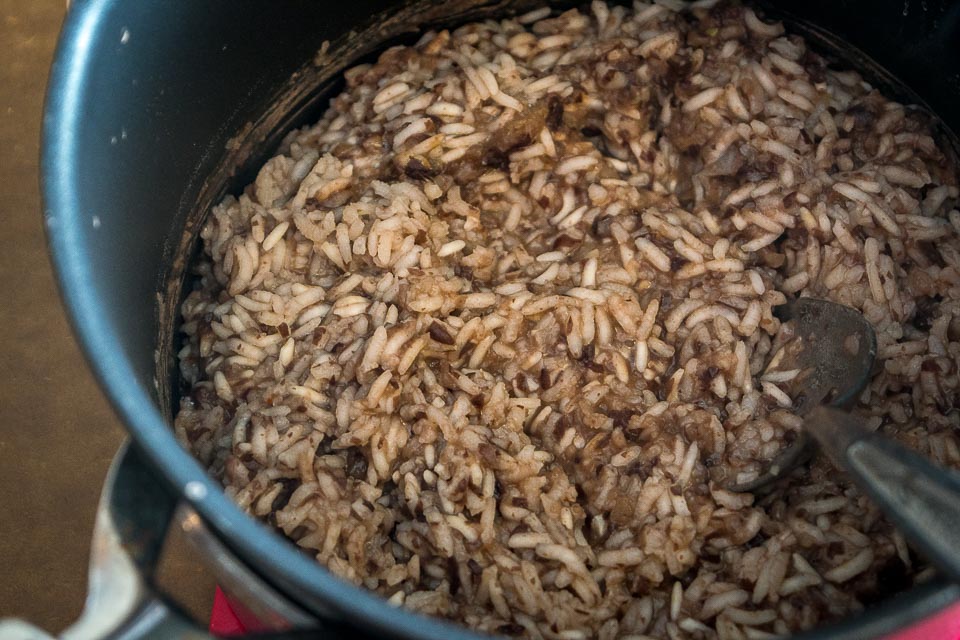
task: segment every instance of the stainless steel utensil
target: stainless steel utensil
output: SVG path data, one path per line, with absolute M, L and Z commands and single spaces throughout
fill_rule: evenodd
M 949 578 L 960 583 L 960 556 L 955 552 L 960 546 L 960 473 L 937 467 L 923 457 L 879 433 L 869 431 L 854 414 L 820 404 L 825 401 L 839 408 L 855 399 L 868 381 L 876 350 L 876 337 L 869 323 L 856 310 L 823 300 L 801 299 L 785 306 L 781 317 L 790 324 L 800 342 L 791 365 L 801 369 L 798 379 L 804 390 L 797 398 L 795 407 L 805 418 L 802 432 L 796 441 L 774 460 L 760 477 L 737 488 L 742 491 L 754 491 L 764 488 L 793 469 L 812 454 L 814 441 L 837 467 L 847 472 L 860 489 L 874 501 L 907 539 Z
M 835 465 L 848 473 L 860 489 L 874 501 L 910 543 L 944 574 L 960 584 L 960 556 L 956 553 L 960 545 L 960 474 L 934 465 L 923 457 L 879 433 L 868 431 L 854 415 L 827 407 L 817 407 L 805 418 L 804 429 L 813 436 Z
M 802 298 L 776 308 L 775 313 L 784 322 L 782 332 L 788 335 L 791 343 L 786 346 L 787 357 L 780 364 L 780 368 L 798 368 L 802 372 L 791 384 L 802 386 L 802 391 L 794 397 L 794 411 L 802 417 L 824 402 L 843 407 L 853 402 L 868 382 L 876 353 L 876 338 L 872 327 L 858 311 L 846 306 L 820 299 Z M 801 464 L 809 460 L 816 447 L 806 431 L 801 431 L 795 440 L 780 453 L 757 478 L 746 482 L 732 484 L 728 489 L 739 492 L 755 492 L 763 490 Z

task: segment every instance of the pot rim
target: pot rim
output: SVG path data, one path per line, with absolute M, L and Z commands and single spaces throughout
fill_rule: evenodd
M 457 625 L 392 606 L 379 596 L 336 577 L 318 563 L 311 562 L 287 540 L 242 512 L 178 441 L 156 405 L 150 390 L 138 384 L 132 363 L 123 350 L 117 348 L 121 337 L 100 311 L 106 303 L 89 283 L 95 281 L 84 240 L 84 216 L 77 194 L 81 191 L 82 155 L 78 140 L 82 117 L 81 107 L 90 88 L 87 79 L 93 72 L 92 51 L 105 42 L 104 17 L 121 3 L 111 0 L 91 0 L 71 5 L 63 25 L 50 74 L 45 102 L 41 148 L 41 188 L 48 249 L 69 321 L 96 379 L 136 443 L 159 472 L 200 515 L 214 533 L 285 595 L 321 618 L 330 613 L 388 636 L 448 638 L 462 640 L 489 638 Z M 859 615 L 797 637 L 806 638 L 862 638 L 864 633 L 886 635 L 933 614 L 960 598 L 960 588 L 939 579 L 889 599 Z

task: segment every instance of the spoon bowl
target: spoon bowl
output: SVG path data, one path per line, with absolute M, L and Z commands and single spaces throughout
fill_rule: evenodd
M 814 408 L 822 404 L 829 404 L 836 407 L 849 407 L 869 381 L 877 349 L 876 335 L 870 323 L 855 309 L 829 301 L 811 298 L 801 298 L 776 308 L 775 313 L 783 323 L 780 337 L 785 343 L 774 357 L 778 369 L 800 369 L 791 385 L 802 390 L 794 395 L 794 412 L 804 417 Z M 814 440 L 805 430 L 801 430 L 794 441 L 785 447 L 756 478 L 745 482 L 728 485 L 729 490 L 737 492 L 757 492 L 768 488 L 785 475 L 811 458 L 815 450 Z
M 876 334 L 864 317 L 854 309 L 822 300 L 804 298 L 780 307 L 778 315 L 784 323 L 779 339 L 784 340 L 767 369 L 787 367 L 798 371 L 791 381 L 802 390 L 794 396 L 794 410 L 806 419 L 796 440 L 782 451 L 756 479 L 731 487 L 735 491 L 761 492 L 808 459 L 819 445 L 836 467 L 846 472 L 862 492 L 870 497 L 911 544 L 951 580 L 960 580 L 960 491 L 960 474 L 952 470 L 940 468 L 887 436 L 867 429 L 856 415 L 843 410 L 854 402 L 869 380 L 877 349 Z

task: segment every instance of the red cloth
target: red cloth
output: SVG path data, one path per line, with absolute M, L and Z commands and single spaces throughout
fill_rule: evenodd
M 960 640 L 960 603 L 949 607 L 936 615 L 921 622 L 901 632 L 888 636 L 883 640 Z M 211 633 L 219 636 L 242 635 L 246 630 L 235 614 L 218 586 L 215 596 L 209 629 Z
M 209 631 L 213 634 L 219 636 L 242 635 L 246 630 L 230 606 L 221 590 L 217 586 L 215 594 L 209 627 Z
M 960 603 L 948 607 L 937 614 L 918 623 L 901 632 L 887 636 L 886 640 L 960 640 Z

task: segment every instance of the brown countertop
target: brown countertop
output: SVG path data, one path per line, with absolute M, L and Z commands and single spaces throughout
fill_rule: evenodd
M 73 338 L 60 303 L 46 253 L 38 185 L 39 142 L 42 104 L 47 74 L 64 12 L 65 0 L 0 0 L 0 51 L 4 51 L 0 72 L 0 222 L 0 300 L 0 368 L 3 377 L 0 386 L 0 617 L 20 616 L 50 631 L 60 631 L 79 615 L 86 589 L 86 565 L 95 507 L 106 470 L 125 433 L 97 386 Z M 209 610 L 213 584 L 196 560 L 177 545 L 170 555 L 163 576 L 178 598 L 199 617 Z

